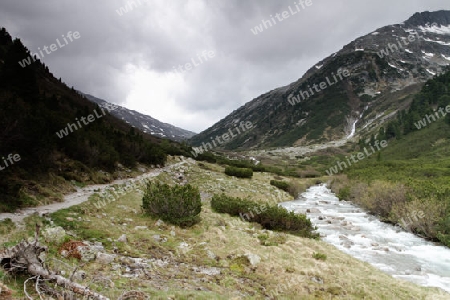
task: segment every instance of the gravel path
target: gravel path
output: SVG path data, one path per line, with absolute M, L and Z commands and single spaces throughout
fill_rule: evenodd
M 95 192 L 100 193 L 109 187 L 115 184 L 122 184 L 126 183 L 130 184 L 136 181 L 157 176 L 162 172 L 171 170 L 171 169 L 182 165 L 188 162 L 188 160 L 184 160 L 184 161 L 167 166 L 163 168 L 157 169 L 133 178 L 117 180 L 107 184 L 90 185 L 83 188 L 79 188 L 77 192 L 64 196 L 64 201 L 42 206 L 25 208 L 17 210 L 15 213 L 0 213 L 0 221 L 9 218 L 16 224 L 21 223 L 25 217 L 27 217 L 37 212 L 40 215 L 48 213 L 52 213 L 61 209 L 68 208 L 72 206 L 80 204 L 88 200 L 91 195 Z

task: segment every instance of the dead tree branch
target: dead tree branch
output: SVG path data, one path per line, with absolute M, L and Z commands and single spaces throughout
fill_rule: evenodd
M 24 284 L 24 291 L 28 298 L 31 299 L 26 292 L 26 282 L 32 279 L 37 279 L 36 288 L 39 284 L 39 279 L 42 278 L 43 280 L 56 283 L 58 286 L 77 294 L 93 299 L 104 300 L 109 300 L 109 298 L 90 290 L 88 287 L 83 286 L 55 273 L 50 271 L 44 267 L 43 261 L 39 257 L 41 253 L 47 251 L 47 248 L 40 245 L 38 241 L 39 231 L 39 227 L 36 226 L 35 240 L 31 243 L 24 241 L 13 247 L 1 253 L 0 254 L 0 266 L 9 273 L 25 273 L 34 277 L 27 279 Z M 45 286 L 45 283 L 40 284 Z M 44 288 L 43 290 L 49 290 Z M 39 290 L 38 293 L 40 295 Z

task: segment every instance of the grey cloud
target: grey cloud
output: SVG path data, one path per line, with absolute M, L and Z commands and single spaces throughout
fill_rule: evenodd
M 305 9 L 257 35 L 249 30 L 276 13 L 280 13 L 299 0 L 148 0 L 140 0 L 142 4 L 120 17 L 115 10 L 134 0 L 116 0 L 76 1 L 60 0 L 32 1 L 2 0 L 0 11 L 0 26 L 5 26 L 13 36 L 19 37 L 31 51 L 54 42 L 56 38 L 70 31 L 80 31 L 80 39 L 43 59 L 57 77 L 61 77 L 70 86 L 117 104 L 125 104 L 133 89 L 132 75 L 126 72 L 129 66 L 146 69 L 163 77 L 173 71 L 173 67 L 186 63 L 204 50 L 214 50 L 218 54 L 215 58 L 183 74 L 183 87 L 176 83 L 166 82 L 168 87 L 173 90 L 187 89 L 184 93 L 178 93 L 175 101 L 180 115 L 168 115 L 166 119 L 160 117 L 161 121 L 199 132 L 248 101 L 276 87 L 286 85 L 298 79 L 311 66 L 358 37 L 383 26 L 404 21 L 417 11 L 450 9 L 450 4 L 441 0 L 384 0 L 374 1 L 348 0 L 312 0 L 313 5 Z M 149 99 L 150 93 L 144 94 L 139 106 L 143 111 L 156 112 L 166 103 L 166 99 Z

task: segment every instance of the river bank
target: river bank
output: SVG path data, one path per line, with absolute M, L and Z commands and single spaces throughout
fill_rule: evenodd
M 421 285 L 438 287 L 450 292 L 450 249 L 446 247 L 432 243 L 400 228 L 380 221 L 375 217 L 367 213 L 362 209 L 348 201 L 341 201 L 324 185 L 318 185 L 310 188 L 295 201 L 281 203 L 280 205 L 297 213 L 305 213 L 318 228 L 323 240 L 333 245 L 340 250 L 372 265 L 396 278 L 404 279 Z

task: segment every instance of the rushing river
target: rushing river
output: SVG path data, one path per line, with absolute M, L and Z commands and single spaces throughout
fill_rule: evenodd
M 342 251 L 354 257 L 367 262 L 393 276 L 414 282 L 420 285 L 438 287 L 450 292 L 450 249 L 427 241 L 397 227 L 382 222 L 350 202 L 340 200 L 324 185 L 311 187 L 296 200 L 279 204 L 293 212 L 305 213 L 318 228 L 318 232 L 323 236 L 323 240 L 335 246 Z

